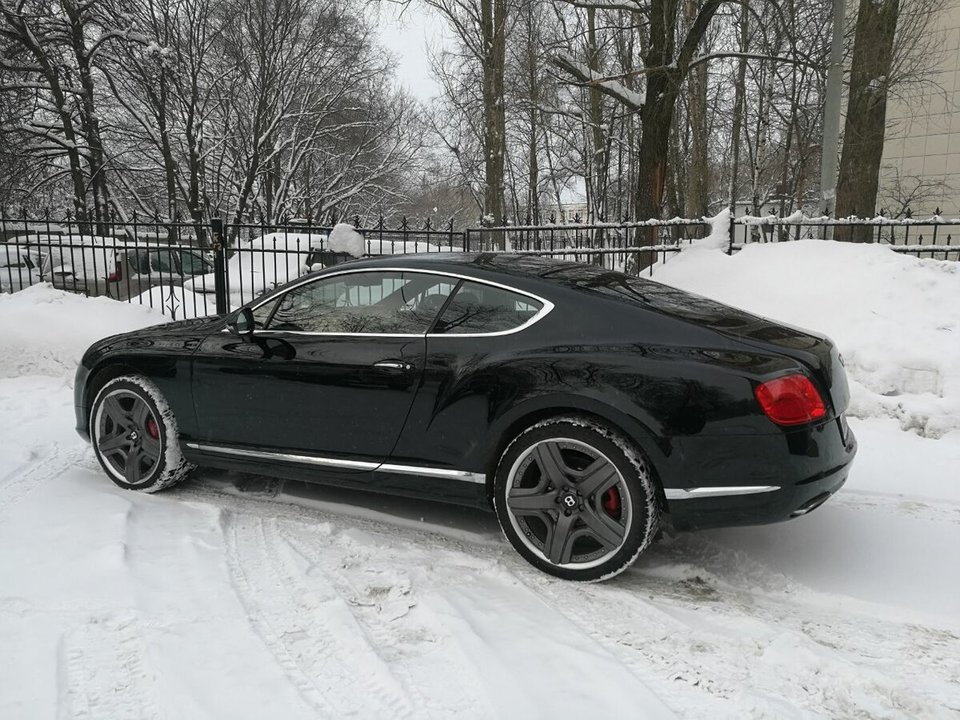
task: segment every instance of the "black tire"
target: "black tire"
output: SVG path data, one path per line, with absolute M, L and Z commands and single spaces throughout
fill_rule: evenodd
M 508 446 L 500 459 L 494 480 L 494 505 L 503 533 L 520 555 L 540 570 L 563 579 L 579 581 L 597 581 L 613 577 L 627 568 L 653 541 L 659 528 L 660 516 L 652 470 L 642 453 L 624 438 L 592 420 L 578 417 L 558 417 L 539 422 L 521 433 Z
M 96 456 L 107 475 L 121 488 L 150 493 L 160 491 L 182 480 L 193 467 L 184 460 L 179 444 L 177 424 L 173 412 L 154 383 L 142 376 L 128 375 L 109 380 L 98 392 L 91 409 L 90 422 L 90 436 Z

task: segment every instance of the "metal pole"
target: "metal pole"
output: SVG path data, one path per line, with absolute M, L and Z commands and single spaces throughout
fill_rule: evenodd
M 216 314 L 221 315 L 229 313 L 228 300 L 228 283 L 223 235 L 224 224 L 222 218 L 212 218 L 211 223 L 211 231 L 213 238 L 212 247 L 214 254 L 215 296 Z
M 833 215 L 835 209 L 839 137 L 842 94 L 843 63 L 843 48 L 845 24 L 845 0 L 833 0 L 833 26 L 830 57 L 830 61 L 828 69 L 823 122 L 823 135 L 821 165 L 821 200 L 826 214 Z

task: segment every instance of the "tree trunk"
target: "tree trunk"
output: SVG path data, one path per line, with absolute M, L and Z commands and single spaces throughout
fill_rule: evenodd
M 486 220 L 498 225 L 503 221 L 504 209 L 505 114 L 503 98 L 506 39 L 506 0 L 481 0 L 480 6 L 483 39 L 486 57 L 483 68 L 484 131 L 483 135 L 485 180 L 484 195 L 484 214 Z M 501 237 L 497 242 L 504 243 Z
M 837 188 L 836 216 L 840 218 L 849 216 L 872 217 L 875 211 L 884 141 L 889 74 L 893 55 L 893 44 L 899 10 L 899 0 L 860 0 L 856 26 L 847 108 Z M 835 239 L 868 243 L 872 238 L 871 228 L 864 226 L 849 226 L 835 228 Z
M 707 212 L 708 157 L 707 108 L 707 64 L 703 63 L 693 68 L 688 74 L 687 81 L 688 120 L 691 132 L 690 139 L 690 155 L 686 170 L 686 184 L 684 213 L 687 217 L 696 218 L 705 216 Z M 697 3 L 693 0 L 686 0 L 686 16 L 691 25 L 697 16 Z
M 82 124 L 87 147 L 89 170 L 89 182 L 94 204 L 94 213 L 98 234 L 107 234 L 107 228 L 105 224 L 109 218 L 109 195 L 106 177 L 106 164 L 101 135 L 99 117 L 96 111 L 94 81 L 85 39 L 86 21 L 83 15 L 87 12 L 87 5 L 79 6 L 65 0 L 62 5 L 69 21 L 71 47 L 75 57 L 81 88 Z
M 744 121 L 746 62 L 746 58 L 740 56 L 735 81 L 735 97 L 732 130 L 732 158 L 729 182 L 729 206 L 733 217 L 736 213 L 736 204 L 738 200 L 738 186 L 740 143 L 742 128 Z M 741 10 L 739 23 L 740 41 L 740 46 L 743 52 L 746 52 L 748 28 L 747 21 L 748 9 L 745 5 Z

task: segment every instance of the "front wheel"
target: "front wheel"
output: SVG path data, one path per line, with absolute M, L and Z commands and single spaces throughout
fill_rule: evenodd
M 156 385 L 144 377 L 131 375 L 116 378 L 108 382 L 100 389 L 91 408 L 90 435 L 96 457 L 109 477 L 120 487 L 150 493 L 159 491 L 182 480 L 191 468 L 184 459 L 180 450 L 176 421 L 172 412 Z
M 569 580 L 592 581 L 609 578 L 622 572 L 652 543 L 658 529 L 660 516 L 650 467 L 639 451 L 619 435 L 590 420 L 573 417 L 545 420 L 525 430 L 508 446 L 499 463 L 494 482 L 494 504 L 502 530 L 515 549 L 533 565 L 550 574 Z

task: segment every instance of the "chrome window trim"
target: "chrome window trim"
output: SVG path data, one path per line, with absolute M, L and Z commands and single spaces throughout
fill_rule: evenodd
M 424 338 L 471 338 L 504 336 L 520 332 L 538 322 L 556 307 L 551 301 L 527 291 L 497 282 L 451 272 L 414 268 L 387 267 L 385 268 L 364 268 L 340 270 L 317 277 L 307 277 L 288 288 L 278 295 L 265 299 L 254 305 L 246 305 L 253 311 L 268 302 L 273 302 L 287 293 L 310 282 L 317 282 L 341 275 L 368 272 L 406 272 L 440 276 L 484 284 L 528 297 L 542 304 L 541 309 L 524 323 L 512 329 L 485 333 L 376 333 L 319 332 L 259 329 L 253 331 L 253 335 L 289 335 L 344 337 Z M 227 327 L 220 332 L 230 332 Z
M 665 497 L 669 500 L 680 500 L 715 497 L 720 497 L 766 493 L 780 490 L 781 486 L 743 486 L 713 487 L 704 486 L 684 489 L 664 488 Z
M 483 474 L 460 470 L 402 464 L 383 463 L 304 455 L 282 452 L 261 451 L 214 445 L 205 443 L 188 442 L 184 444 L 189 448 L 200 451 L 235 456 L 335 468 L 372 471 L 433 477 L 480 484 L 485 484 L 486 478 Z

